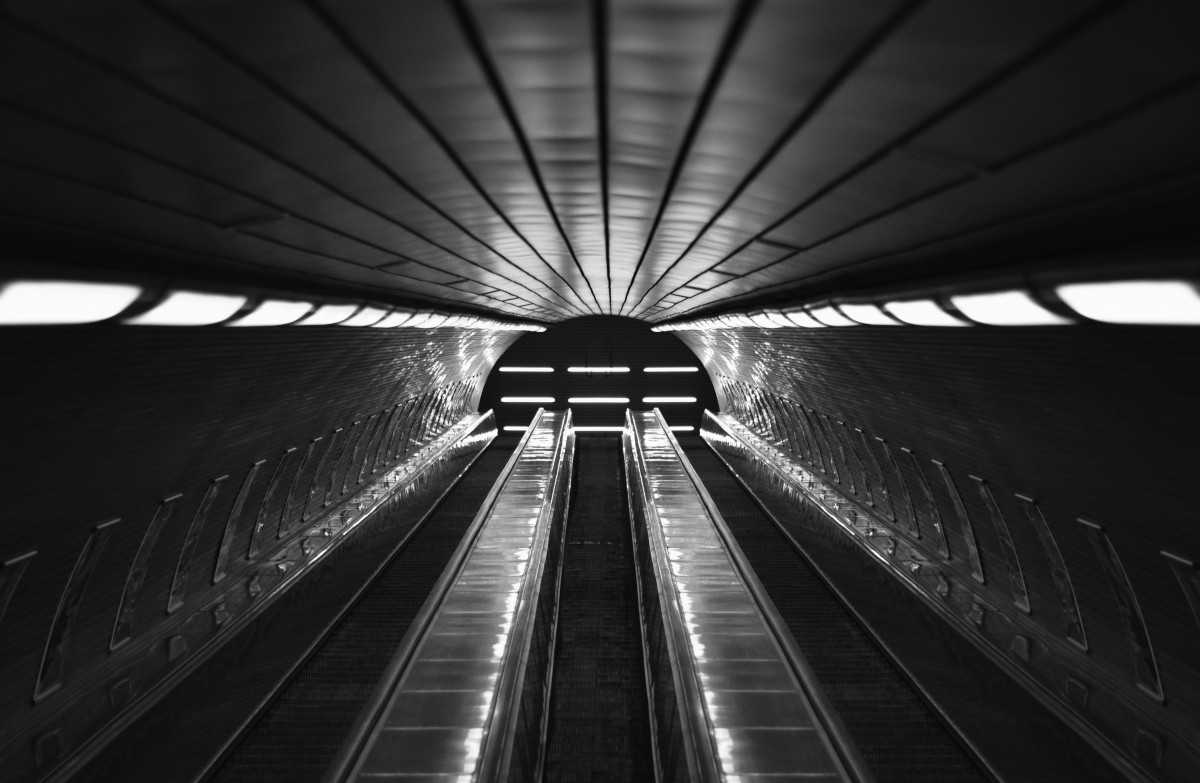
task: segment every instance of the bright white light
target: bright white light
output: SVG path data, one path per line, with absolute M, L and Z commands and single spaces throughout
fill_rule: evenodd
M 406 328 L 424 328 L 431 322 L 432 313 L 426 312 L 415 312 L 412 317 L 405 325 Z
M 402 309 L 397 309 L 380 321 L 372 325 L 373 328 L 392 328 L 402 326 L 412 319 L 414 315 L 413 311 Z
M 774 320 L 766 313 L 761 311 L 749 314 L 749 319 L 753 325 L 760 328 L 771 329 L 781 328 L 782 324 L 778 323 Z
M 510 432 L 525 432 L 528 430 L 528 426 L 520 425 L 507 425 L 503 427 L 503 431 Z
M 855 326 L 859 324 L 849 318 L 831 306 L 824 306 L 816 308 L 810 308 L 808 312 L 816 320 L 828 326 L 833 326 L 837 327 L 846 326 Z
M 569 373 L 628 373 L 631 369 L 626 366 L 572 366 L 567 368 Z
M 571 404 L 625 404 L 629 403 L 629 397 L 571 397 L 567 400 Z
M 643 369 L 644 373 L 693 373 L 698 372 L 699 367 L 691 366 L 650 366 Z
M 294 325 L 330 325 L 337 324 L 347 319 L 360 309 L 360 305 L 348 304 L 328 304 L 320 307 L 310 315 L 299 321 Z
M 792 327 L 791 323 L 780 310 L 764 310 L 763 315 L 774 323 L 779 327 Z
M 840 304 L 837 308 L 849 318 L 861 324 L 868 325 L 898 325 L 895 319 L 891 318 L 877 306 L 873 304 Z
M 177 290 L 171 292 L 157 305 L 147 312 L 129 319 L 127 323 L 141 325 L 162 325 L 195 326 L 215 324 L 227 319 L 239 310 L 247 301 L 246 296 L 216 294 Z
M 624 426 L 592 425 L 586 425 L 584 426 L 573 426 L 572 429 L 576 432 L 624 432 Z
M 668 428 L 674 432 L 691 432 L 695 430 L 695 427 L 692 425 L 672 425 Z
M 0 324 L 59 324 L 88 323 L 107 319 L 120 313 L 136 300 L 141 293 L 141 287 L 125 284 L 66 281 L 17 280 L 0 286 Z
M 965 315 L 974 321 L 991 325 L 1013 326 L 1070 324 L 1070 321 L 1048 310 L 1034 300 L 1025 290 L 1008 290 L 993 292 L 958 295 L 951 297 L 952 303 Z
M 695 403 L 698 399 L 693 396 L 647 396 L 642 398 L 642 402 L 646 404 L 665 403 Z
M 367 306 L 352 317 L 347 320 L 340 323 L 341 326 L 369 326 L 378 322 L 387 314 L 386 310 Z
M 502 373 L 554 373 L 553 367 L 545 366 L 503 366 L 498 369 Z
M 294 323 L 312 309 L 312 304 L 308 302 L 267 299 L 261 302 L 252 312 L 225 325 L 228 326 L 247 327 L 276 326 Z
M 437 313 L 431 313 L 428 318 L 425 328 L 437 328 L 443 326 L 448 319 L 447 314 Z
M 500 398 L 502 403 L 555 403 L 555 398 L 551 396 L 504 396 Z
M 795 325 L 806 328 L 824 328 L 826 325 L 818 321 L 802 309 L 796 309 L 785 312 L 784 316 Z
M 1200 324 L 1200 297 L 1192 283 L 1176 280 L 1134 280 L 1130 281 L 1113 281 L 1059 285 L 1056 289 L 1059 297 L 1074 310 L 1083 316 L 1099 321 L 1124 324 L 1161 324 L 1194 325 Z
M 969 324 L 953 316 L 944 310 L 934 301 L 930 299 L 919 299 L 917 300 L 888 302 L 883 305 L 884 309 L 898 320 L 911 325 L 934 326 L 947 326 L 952 327 L 969 326 Z

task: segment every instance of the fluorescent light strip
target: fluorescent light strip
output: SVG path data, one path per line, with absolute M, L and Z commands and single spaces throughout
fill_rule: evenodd
M 503 366 L 498 369 L 502 373 L 554 373 L 553 367 L 543 366 Z
M 1061 325 L 1071 323 L 1071 321 L 1048 310 L 1034 300 L 1028 292 L 1020 290 L 1011 290 L 983 293 L 951 296 L 951 300 L 957 309 L 973 321 L 989 325 L 1008 326 Z
M 227 326 L 244 327 L 280 326 L 294 323 L 307 314 L 314 308 L 311 302 L 265 299 L 253 311 L 244 316 L 226 324 Z
M 567 403 L 574 404 L 629 404 L 629 397 L 570 397 Z
M 412 311 L 406 310 L 396 310 L 378 322 L 372 325 L 372 328 L 393 328 L 403 326 L 412 319 L 416 315 Z
M 883 305 L 884 309 L 898 320 L 911 325 L 947 327 L 970 326 L 967 322 L 961 320 L 942 309 L 936 302 L 930 299 L 919 299 L 906 301 L 891 301 Z
M 626 373 L 630 372 L 630 368 L 626 366 L 599 366 L 595 367 L 587 366 L 572 366 L 567 368 L 569 373 Z
M 824 306 L 816 308 L 808 308 L 809 315 L 818 321 L 828 326 L 838 327 L 859 325 L 857 322 L 850 319 L 831 306 Z
M 841 304 L 836 307 L 846 316 L 856 322 L 865 325 L 900 325 L 897 321 L 888 315 L 875 304 Z
M 507 425 L 502 428 L 506 432 L 526 432 L 528 429 L 528 425 Z
M 338 324 L 346 327 L 369 326 L 378 322 L 387 315 L 387 310 L 367 306 L 362 309 L 362 310 L 349 319 Z
M 623 432 L 625 428 L 622 426 L 600 425 L 587 425 L 583 426 L 573 426 L 572 429 L 576 432 Z
M 781 325 L 771 318 L 764 312 L 755 312 L 748 315 L 751 325 L 761 328 L 768 329 L 781 328 Z
M 643 368 L 643 372 L 648 373 L 693 373 L 698 372 L 699 368 L 694 366 L 652 366 Z
M 294 325 L 333 325 L 343 322 L 360 310 L 361 306 L 354 304 L 328 304 L 320 307 L 310 315 L 299 321 Z
M 693 396 L 647 396 L 642 398 L 642 402 L 646 404 L 665 403 L 693 403 L 697 402 L 697 398 Z
M 0 286 L 0 324 L 15 325 L 41 325 L 89 323 L 108 319 L 121 313 L 140 296 L 142 288 L 133 285 L 76 281 L 18 280 Z
M 504 396 L 500 398 L 502 403 L 517 403 L 521 404 L 534 403 L 554 403 L 556 398 L 549 396 Z
M 1093 320 L 1119 324 L 1167 325 L 1200 325 L 1200 296 L 1193 284 L 1178 280 L 1130 280 L 1058 285 L 1056 290 L 1060 298 L 1077 313 Z
M 796 326 L 807 328 L 824 328 L 826 325 L 818 321 L 802 309 L 797 309 L 784 312 L 784 316 Z
M 197 326 L 210 325 L 225 321 L 245 305 L 248 297 L 237 295 L 228 295 L 176 290 L 171 292 L 157 305 L 143 314 L 127 319 L 126 323 L 138 325 L 173 326 Z
M 695 430 L 695 427 L 692 425 L 671 425 L 669 427 L 670 431 L 677 432 L 691 432 Z

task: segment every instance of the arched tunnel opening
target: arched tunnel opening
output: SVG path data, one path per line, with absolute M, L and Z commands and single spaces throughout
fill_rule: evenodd
M 724 1 L 154 3 L 7 3 L 0 15 L 0 127 L 0 412 L 0 779 L 16 781 L 596 780 L 1117 781 L 1200 781 L 1200 542 L 1195 509 L 1200 293 L 1195 207 L 1200 190 L 1197 10 L 1186 3 L 901 2 L 848 5 Z
M 502 431 L 515 432 L 528 425 L 536 408 L 571 409 L 576 430 L 620 432 L 623 427 L 625 410 L 661 407 L 668 423 L 679 432 L 697 432 L 703 411 L 717 409 L 715 390 L 707 373 L 695 354 L 674 334 L 652 332 L 649 324 L 632 319 L 609 316 L 586 316 L 550 325 L 545 332 L 523 335 L 507 349 L 494 366 L 483 388 L 480 407 L 496 411 L 497 424 Z

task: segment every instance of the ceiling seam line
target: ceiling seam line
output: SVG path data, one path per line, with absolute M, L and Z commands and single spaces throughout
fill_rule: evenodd
M 608 21 L 609 9 L 608 0 L 592 0 L 592 28 L 597 124 L 598 167 L 600 180 L 608 314 L 613 315 L 613 300 L 611 254 L 610 205 L 609 157 L 609 109 L 608 92 L 609 86 L 608 63 L 609 34 Z
M 1071 204 L 1062 204 L 1046 209 L 975 226 L 914 244 L 902 249 L 850 262 L 837 268 L 778 282 L 764 288 L 739 294 L 724 301 L 739 301 L 773 291 L 811 281 L 840 276 L 849 268 L 877 263 L 893 257 L 919 251 L 924 248 L 1008 225 L 1018 225 L 1023 222 L 1041 219 L 1049 215 L 1086 209 L 1091 204 L 1102 203 L 1131 194 L 1176 182 L 1194 184 L 1200 180 L 1200 165 L 1184 174 L 1166 177 L 1090 197 Z M 678 318 L 705 306 L 697 305 L 673 317 Z M 733 281 L 725 281 L 714 288 Z
M 1046 36 L 1020 55 L 968 87 L 959 94 L 899 135 L 883 145 L 828 182 L 799 204 L 787 211 L 783 215 L 736 247 L 722 258 L 701 272 L 710 271 L 733 257 L 827 195 L 839 186 L 909 142 L 926 129 L 1005 81 L 1073 36 L 1084 30 L 1124 4 L 1128 0 L 1100 0 L 1078 16 Z
M 277 165 L 294 173 L 318 185 L 334 195 L 429 245 L 489 274 L 500 274 L 416 231 L 385 212 L 353 196 L 300 165 L 278 155 L 249 137 L 208 117 L 147 82 L 93 56 L 87 52 L 9 13 L 0 16 L 3 22 L 71 55 L 101 72 L 146 94 L 183 115 L 235 141 Z M 533 293 L 533 289 L 523 284 L 513 282 Z M 561 298 L 559 292 L 550 290 Z
M 1194 88 L 1200 80 L 1200 72 L 1183 78 L 1127 104 L 1121 108 L 1029 147 L 988 167 L 988 174 L 999 172 L 1025 159 L 1041 154 L 1126 118 L 1137 114 L 1139 110 Z M 967 174 L 925 190 L 865 217 L 834 232 L 794 250 L 788 255 L 741 274 L 736 280 L 775 266 L 788 259 L 797 252 L 807 252 L 844 236 L 867 225 L 976 180 L 976 175 Z M 719 284 L 733 282 L 732 278 Z
M 173 214 L 179 218 L 194 221 L 219 230 L 226 230 L 202 215 L 115 188 L 109 185 L 99 184 L 74 176 L 26 163 L 19 163 L 8 158 L 0 157 L 0 164 L 11 168 L 30 172 L 71 183 L 78 186 L 95 190 L 110 196 L 135 202 L 149 208 Z M 249 237 L 264 243 L 300 253 L 315 256 L 362 269 L 420 281 L 426 284 L 450 287 L 446 284 L 425 280 L 409 275 L 403 275 L 389 272 L 379 267 L 307 248 L 250 230 L 236 230 L 237 235 Z M 223 256 L 232 259 L 237 257 Z
M 602 313 L 602 307 L 563 227 L 547 190 L 530 143 L 502 81 L 497 67 L 488 53 L 486 44 L 475 20 L 463 0 L 453 0 L 452 4 L 457 21 L 488 82 L 493 95 L 499 104 L 521 150 L 528 170 L 538 190 L 547 211 L 562 238 L 568 252 L 595 302 L 598 314 Z M 577 297 L 586 304 L 581 294 L 575 291 Z
M 116 149 L 234 194 L 280 213 L 288 219 L 292 218 L 347 240 L 386 254 L 401 261 L 408 261 L 437 272 L 445 272 L 438 267 L 372 241 L 353 235 L 338 228 L 285 207 L 265 197 L 153 153 L 58 117 L 47 115 L 6 99 L 0 99 L 0 108 L 35 121 Z M 536 298 L 544 300 L 547 304 L 556 307 L 550 299 L 514 280 L 495 272 L 489 272 L 523 289 Z M 357 262 L 347 262 L 359 266 L 376 269 L 385 265 L 374 266 Z M 482 285 L 496 286 L 483 280 L 466 278 Z M 220 226 L 208 218 L 202 218 L 215 225 Z
M 306 6 L 327 28 L 404 110 L 409 113 L 443 151 L 450 160 L 476 191 L 508 227 L 551 272 L 555 271 L 538 249 L 524 234 L 494 200 L 447 139 L 441 133 L 434 124 L 394 82 L 348 31 L 329 11 L 314 0 L 305 0 Z M 497 253 L 508 263 L 525 272 L 515 261 Z
M 682 171 L 693 144 L 727 68 L 758 5 L 760 0 L 739 0 L 731 21 L 722 37 L 716 56 L 706 77 L 673 162 L 654 218 L 625 291 L 618 313 L 624 313 L 632 287 L 637 278 Z
M 783 147 L 802 130 L 861 64 L 924 4 L 926 0 L 910 0 L 901 5 L 872 30 L 837 67 L 795 117 L 790 121 L 758 160 L 746 173 L 736 187 L 680 253 L 645 290 L 632 309 L 636 309 L 650 293 L 693 249 L 737 199 L 766 168 Z M 718 264 L 728 259 L 724 257 Z
M 193 23 L 155 0 L 143 0 L 143 4 L 152 9 L 171 24 L 182 30 L 257 83 L 350 149 L 395 184 L 467 237 L 489 252 L 519 269 L 521 268 L 478 236 L 435 203 L 420 193 L 378 156 L 350 134 L 289 90 Z

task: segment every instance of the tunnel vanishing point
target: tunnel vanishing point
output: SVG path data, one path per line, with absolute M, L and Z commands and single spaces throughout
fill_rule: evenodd
M 358 781 L 1096 782 L 1189 783 L 1200 780 L 1200 519 L 1194 500 L 1200 439 L 1200 4 L 1178 0 L 404 0 L 150 0 L 100 3 L 11 0 L 0 7 L 0 488 L 0 781 Z

